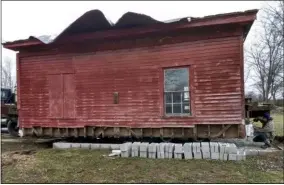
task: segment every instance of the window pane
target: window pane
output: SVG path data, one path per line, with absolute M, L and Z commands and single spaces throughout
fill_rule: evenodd
M 166 69 L 165 72 L 165 91 L 182 91 L 186 90 L 187 91 L 189 87 L 189 73 L 188 68 L 180 68 L 176 69 Z
M 174 92 L 173 95 L 173 102 L 176 103 L 181 103 L 182 97 L 181 98 L 182 94 L 181 92 Z
M 172 104 L 166 104 L 166 112 L 167 114 L 171 114 L 172 112 Z
M 165 99 L 166 103 L 172 103 L 172 97 L 171 93 L 165 93 Z
M 190 100 L 189 99 L 189 92 L 184 92 L 183 100 L 186 101 Z
M 173 113 L 177 114 L 175 113 L 181 113 L 181 104 L 173 104 Z
M 183 103 L 183 113 L 189 113 L 190 107 L 188 104 L 184 105 Z

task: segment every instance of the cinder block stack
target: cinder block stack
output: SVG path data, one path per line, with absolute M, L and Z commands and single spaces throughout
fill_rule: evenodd
M 186 143 L 183 145 L 184 153 L 184 158 L 187 159 L 192 159 L 193 157 L 192 147 L 192 143 Z
M 219 143 L 217 142 L 210 142 L 210 147 L 211 159 L 215 160 L 219 160 L 220 158 L 220 154 Z
M 242 160 L 246 160 L 246 152 L 243 148 L 242 150 L 239 150 L 237 155 L 237 159 L 238 161 Z
M 164 143 L 160 143 L 157 148 L 157 158 L 162 159 L 166 158 L 165 157 L 165 148 L 166 144 Z
M 121 157 L 130 157 L 131 155 L 131 149 L 132 143 L 130 142 L 126 142 L 128 143 L 121 144 L 120 147 L 121 153 Z
M 79 143 L 71 143 L 71 148 L 80 148 L 81 146 L 81 144 Z
M 173 158 L 174 148 L 174 144 L 172 143 L 167 143 L 165 147 L 165 158 L 169 158 L 169 159 Z
M 192 144 L 193 154 L 194 159 L 202 159 L 202 157 L 201 146 L 199 142 L 195 142 Z
M 228 155 L 228 160 L 232 160 L 236 161 L 237 159 L 237 157 L 239 153 L 238 149 L 235 144 L 229 143 L 225 148 L 225 153 L 229 154 Z
M 174 147 L 174 158 L 178 159 L 182 159 L 183 157 L 183 145 L 181 144 L 175 144 Z
M 226 153 L 226 148 L 228 145 L 228 143 L 219 143 L 220 151 L 219 159 L 222 160 L 228 160 L 228 153 Z
M 82 143 L 80 147 L 83 149 L 90 149 L 90 143 Z
M 91 144 L 90 147 L 92 150 L 96 150 L 100 149 L 100 144 L 96 144 L 98 143 L 94 144 Z
M 140 145 L 139 152 L 140 150 L 140 157 L 145 158 L 149 157 L 148 156 L 148 149 L 149 143 L 145 142 L 142 142 Z
M 201 146 L 202 158 L 205 159 L 210 159 L 211 155 L 210 157 L 210 146 L 209 142 L 201 142 Z
M 151 143 L 150 145 L 149 143 L 148 150 L 148 158 L 152 158 L 153 159 L 157 158 L 157 149 L 159 144 L 155 143 Z
M 134 142 L 132 145 L 131 152 L 131 156 L 134 157 L 139 157 L 139 150 L 141 142 Z
M 88 143 L 73 143 L 57 142 L 53 144 L 53 148 L 67 149 L 69 148 L 90 149 L 94 150 L 99 149 L 110 149 L 114 150 L 120 149 L 121 157 L 134 157 L 149 158 L 156 159 L 154 158 L 165 159 L 163 158 L 170 159 L 174 158 L 177 159 L 202 159 L 223 160 L 227 160 L 236 161 L 245 160 L 247 155 L 262 155 L 268 152 L 264 150 L 250 149 L 239 149 L 236 145 L 232 143 L 212 142 L 197 142 L 181 144 L 167 143 L 153 143 L 149 144 L 148 142 L 135 142 L 133 143 L 129 142 L 122 144 L 117 144 L 95 143 L 94 144 Z
M 111 144 L 105 143 L 101 143 L 100 145 L 100 149 L 105 150 L 107 150 L 111 149 Z
M 54 142 L 56 143 L 53 143 L 53 148 L 58 149 L 67 149 L 71 148 L 71 143 L 58 142 Z

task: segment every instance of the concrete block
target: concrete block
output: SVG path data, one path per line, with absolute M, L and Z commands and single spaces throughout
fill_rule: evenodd
M 183 146 L 184 154 L 184 158 L 187 159 L 192 159 L 193 158 L 192 149 L 192 143 L 185 143 Z
M 205 159 L 210 159 L 211 155 L 210 156 L 210 152 L 203 152 L 202 150 L 202 158 Z
M 82 143 L 81 146 L 82 149 L 90 149 L 90 143 Z
M 191 152 L 184 152 L 184 158 L 187 159 L 193 159 L 193 153 Z
M 157 148 L 157 158 L 164 159 L 165 157 L 165 148 L 166 144 L 164 143 L 160 143 Z
M 120 144 L 111 144 L 110 147 L 110 149 L 115 150 L 119 150 L 120 148 Z
M 174 153 L 174 158 L 177 159 L 182 159 L 183 158 L 183 154 L 181 153 Z
M 156 154 L 158 145 L 157 143 L 152 143 L 148 145 L 148 151 L 152 153 L 154 153 L 155 152 Z
M 173 158 L 174 157 L 173 153 L 174 155 L 174 144 L 172 143 L 167 143 L 167 145 L 165 147 L 165 158 Z
M 237 155 L 237 159 L 238 161 L 242 160 L 246 160 L 246 150 L 244 149 L 238 149 Z
M 67 149 L 71 148 L 71 143 L 56 142 L 54 143 L 53 144 L 53 148 L 58 149 Z
M 226 153 L 220 153 L 219 158 L 220 160 L 224 160 L 227 161 L 228 159 L 228 154 Z
M 213 153 L 219 153 L 220 152 L 219 147 L 219 143 L 217 142 L 210 142 L 210 152 Z
M 225 149 L 225 153 L 232 154 L 237 154 L 238 153 L 238 149 L 236 145 L 232 143 L 229 143 L 227 147 Z
M 104 150 L 109 149 L 111 149 L 111 144 L 101 143 L 100 148 L 100 149 Z
M 236 161 L 237 159 L 237 155 L 239 154 L 234 154 L 230 153 L 229 155 L 228 153 L 228 160 L 231 160 Z
M 220 158 L 220 153 L 211 153 L 211 159 L 215 160 L 219 160 Z
M 120 146 L 121 153 L 121 157 L 130 157 L 131 155 L 131 149 L 132 143 L 126 142 L 128 143 L 125 143 L 121 145 Z
M 237 161 L 245 160 L 246 159 L 246 155 L 244 154 L 240 154 L 242 153 L 238 154 L 237 155 Z
M 174 153 L 178 153 L 179 154 L 183 153 L 183 145 L 181 144 L 175 144 L 174 147 Z
M 131 157 L 139 157 L 139 150 L 131 150 Z
M 152 143 L 148 145 L 148 157 L 151 158 L 157 158 L 157 152 L 158 144 L 156 143 Z
M 139 152 L 140 142 L 134 142 L 131 147 L 131 156 L 134 157 L 139 157 Z
M 183 146 L 183 150 L 188 152 L 192 152 L 192 143 L 185 143 Z
M 97 144 L 90 144 L 90 148 L 93 150 L 99 150 L 100 148 L 100 144 L 96 143 Z
M 194 159 L 202 159 L 202 153 L 200 152 L 193 152 L 193 155 Z
M 220 153 L 224 154 L 227 146 L 228 146 L 228 143 L 220 143 L 219 141 L 219 147 Z
M 201 152 L 201 146 L 199 142 L 195 142 L 193 143 L 192 144 L 192 149 L 193 153 L 197 152 L 197 153 Z
M 260 149 L 258 150 L 257 151 L 259 156 L 268 155 L 266 154 L 271 153 L 271 150 L 267 149 L 266 150 Z
M 139 156 L 143 158 L 147 158 L 148 156 L 148 149 L 149 143 L 145 142 L 143 142 L 139 144 Z
M 246 149 L 245 151 L 247 156 L 255 156 L 259 155 L 259 151 L 256 149 Z
M 142 158 L 147 158 L 148 156 L 148 152 L 142 151 L 140 151 L 139 156 Z
M 156 159 L 157 157 L 157 153 L 155 152 L 150 152 L 152 153 L 148 153 L 148 158 Z
M 203 152 L 207 153 L 210 152 L 210 146 L 209 142 L 201 142 L 201 148 L 202 152 Z
M 81 148 L 81 144 L 79 143 L 71 143 L 71 148 Z
M 145 142 L 144 142 L 140 143 L 139 147 L 140 146 L 139 150 L 144 152 L 148 152 L 148 149 L 149 143 Z

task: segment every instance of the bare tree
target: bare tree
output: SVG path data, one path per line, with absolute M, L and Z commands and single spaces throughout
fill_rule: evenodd
M 5 57 L 3 62 L 2 60 L 1 69 L 1 87 L 8 88 L 9 88 L 13 89 L 13 85 L 12 72 L 12 59 L 8 57 Z
M 267 4 L 266 7 L 261 11 L 262 15 L 260 19 L 259 35 L 260 39 L 256 40 L 246 52 L 248 62 L 254 72 L 254 76 L 252 76 L 255 82 L 255 86 L 263 98 L 263 101 L 267 101 L 271 99 L 276 100 L 277 95 L 283 93 L 283 72 L 284 38 L 284 32 L 283 28 L 284 24 L 283 22 L 284 18 L 284 3 L 281 1 L 277 1 L 272 3 L 274 5 Z

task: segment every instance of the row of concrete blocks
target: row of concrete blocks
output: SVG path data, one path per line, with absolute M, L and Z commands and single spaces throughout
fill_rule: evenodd
M 184 159 L 198 159 L 231 160 L 245 160 L 246 154 L 244 150 L 238 150 L 235 144 L 223 143 L 185 143 L 184 145 L 180 144 L 166 143 L 144 143 L 136 142 L 132 143 L 128 142 L 121 145 L 120 146 L 121 153 L 121 157 L 131 157 L 154 158 L 169 158 Z
M 182 155 L 186 159 L 190 159 L 194 158 L 199 159 L 204 158 L 208 158 L 226 160 L 230 155 L 230 159 L 236 158 L 240 159 L 242 155 L 244 160 L 245 156 L 263 155 L 270 151 L 265 150 L 251 149 L 245 149 L 241 150 L 237 149 L 234 144 L 224 143 L 216 143 L 218 144 L 212 142 L 208 144 L 204 143 L 185 143 L 183 146 L 182 153 L 178 153 L 181 149 L 179 144 L 163 143 L 157 144 L 159 143 L 153 143 L 149 144 L 136 142 L 131 145 L 133 149 L 131 152 L 131 156 L 136 156 L 154 158 L 181 158 Z M 61 149 L 76 148 L 86 149 L 101 150 L 106 150 L 104 149 L 112 150 L 123 149 L 120 147 L 124 144 L 115 144 L 97 143 L 93 144 L 89 143 L 75 143 L 55 142 L 53 144 L 53 148 Z M 156 147 L 156 154 L 153 152 L 145 152 L 146 149 L 143 150 L 147 145 L 150 149 L 146 151 L 155 151 Z M 142 144 L 142 152 L 141 153 L 138 144 L 141 146 Z M 174 150 L 173 145 L 175 145 L 175 153 Z M 208 145 L 211 148 L 208 151 Z
M 103 150 L 119 150 L 120 148 L 120 144 L 116 144 L 98 143 L 93 143 L 95 144 L 89 143 L 72 143 L 60 142 L 56 142 L 54 143 L 53 144 L 53 148 L 60 149 L 78 148 L 84 149 Z

